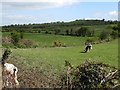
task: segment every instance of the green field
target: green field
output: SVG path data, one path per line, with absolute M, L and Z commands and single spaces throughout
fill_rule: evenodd
M 42 86 L 44 80 L 47 85 L 49 85 L 49 83 L 53 84 L 53 83 L 57 84 L 56 82 L 58 81 L 59 83 L 59 77 L 65 70 L 65 60 L 69 61 L 72 65 L 76 67 L 77 66 L 84 63 L 87 59 L 88 60 L 96 62 L 100 62 L 114 66 L 118 68 L 118 39 L 107 42 L 97 44 L 93 44 L 93 48 L 90 52 L 86 53 L 83 53 L 83 51 L 85 47 L 84 42 L 89 38 L 87 37 L 79 37 L 67 36 L 55 35 L 51 35 L 32 33 L 24 33 L 24 39 L 27 39 L 32 40 L 38 43 L 39 45 L 38 47 L 34 48 L 15 48 L 17 49 L 12 48 L 12 53 L 9 61 L 7 62 L 12 63 L 17 66 L 19 70 L 18 75 L 18 80 L 20 81 L 21 87 L 41 87 L 41 84 Z M 53 47 L 53 44 L 55 41 L 65 43 L 66 47 Z M 3 37 L 9 36 L 11 34 L 9 33 L 3 33 Z M 98 37 L 91 37 L 92 39 L 96 39 Z M 33 78 L 34 78 L 34 80 L 34 81 L 30 79 Z M 45 79 L 43 78 L 44 76 L 45 78 Z M 35 83 L 35 85 L 32 84 Z M 46 87 L 46 85 L 43 86 Z M 33 76 L 31 75 L 34 75 L 34 77 Z M 39 82 L 41 83 L 36 83 Z
M 17 63 L 18 63 L 24 67 L 24 68 L 31 69 L 35 67 L 40 68 L 42 67 L 42 69 L 49 70 L 51 67 L 53 71 L 57 71 L 58 72 L 64 68 L 64 61 L 67 60 L 69 61 L 75 66 L 82 64 L 84 61 L 90 59 L 91 61 L 100 62 L 101 62 L 112 65 L 113 66 L 118 67 L 118 41 L 116 40 L 114 41 L 107 43 L 95 44 L 94 43 L 93 48 L 90 52 L 86 53 L 83 53 L 84 47 L 85 47 L 84 44 L 81 44 L 77 46 L 61 47 L 52 47 L 38 48 L 20 49 L 12 49 L 12 57 L 18 58 L 17 59 L 13 61 Z M 69 43 L 69 40 L 66 40 L 67 43 Z M 80 38 L 82 42 L 82 39 L 84 42 L 84 39 Z M 76 41 L 74 40 L 71 42 L 73 43 Z M 75 38 L 73 39 L 77 39 L 79 38 Z M 65 41 L 65 36 L 64 39 Z M 67 36 L 66 38 L 68 38 Z M 37 37 L 36 39 L 38 39 Z
M 27 39 L 32 40 L 36 42 L 37 42 L 39 47 L 49 47 L 53 46 L 54 42 L 57 41 L 55 42 L 60 42 L 64 44 L 69 47 L 70 46 L 75 46 L 84 45 L 84 42 L 89 38 L 93 39 L 97 39 L 97 37 L 75 37 L 69 36 L 55 35 L 51 35 L 47 34 L 49 35 L 44 34 L 32 33 L 24 33 L 24 39 Z M 3 37 L 10 36 L 10 33 L 6 32 L 2 34 Z

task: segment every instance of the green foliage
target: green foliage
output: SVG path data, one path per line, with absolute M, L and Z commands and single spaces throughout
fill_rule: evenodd
M 23 32 L 20 32 L 20 38 L 23 39 Z
M 69 35 L 69 30 L 66 30 L 66 35 Z
M 113 26 L 112 29 L 116 31 L 117 29 L 118 31 L 118 26 Z
M 77 31 L 77 35 L 80 36 L 85 37 L 87 34 L 88 28 L 86 27 L 82 27 Z
M 67 85 L 68 88 L 75 88 L 76 90 L 80 89 L 84 89 L 83 90 L 85 89 L 96 88 L 115 88 L 117 84 L 118 85 L 120 84 L 119 80 L 119 76 L 120 76 L 117 68 L 114 67 L 107 64 L 100 63 L 90 62 L 86 61 L 86 62 L 78 66 L 73 68 L 72 66 L 71 68 L 71 64 L 67 61 L 67 66 L 65 62 L 65 65 L 67 69 L 65 74 L 64 72 L 65 75 L 62 75 L 61 79 L 64 85 L 62 86 L 66 85 L 65 86 Z M 68 82 L 66 83 L 63 82 Z
M 71 37 L 74 33 L 73 32 L 73 29 L 71 27 L 70 33 Z
M 73 32 L 79 31 L 77 30 L 81 27 L 91 27 L 90 29 L 94 28 L 95 26 L 95 30 L 98 30 L 96 31 L 101 30 L 99 31 L 103 30 L 104 27 L 104 30 L 106 26 L 110 26 L 115 25 L 118 23 L 114 21 L 113 21 L 111 25 L 111 22 L 107 21 L 99 20 L 75 20 L 77 21 L 65 22 L 56 22 L 40 24 L 27 24 L 19 25 L 21 24 L 15 25 L 2 26 L 2 31 L 5 32 L 5 31 L 8 32 L 12 31 L 13 29 L 19 32 L 21 31 L 23 32 L 38 33 L 41 31 L 42 34 L 42 32 L 47 30 L 47 31 L 52 33 L 53 34 L 59 34 L 66 35 L 66 30 L 69 30 L 69 32 L 72 28 Z M 112 29 L 112 28 L 113 27 L 109 28 Z M 70 33 L 69 33 L 70 35 L 72 34 Z
M 13 39 L 12 43 L 16 46 L 20 39 L 20 34 L 17 32 L 12 32 L 11 35 L 12 41 Z
M 97 38 L 89 38 L 85 41 L 88 42 L 86 41 L 93 43 L 97 41 Z
M 55 35 L 60 33 L 60 29 L 56 29 L 55 31 Z
M 16 47 L 21 48 L 34 48 L 38 47 L 38 45 L 35 41 L 24 39 L 20 40 L 19 39 L 18 46 Z
M 120 38 L 120 23 L 119 21 L 117 27 L 118 25 L 118 35 Z
M 91 37 L 95 36 L 94 35 L 94 30 L 92 31 L 93 30 L 88 30 L 86 36 Z
M 38 33 L 41 33 L 41 30 L 39 30 Z
M 108 39 L 108 38 L 110 34 L 108 31 L 102 31 L 99 37 L 102 41 L 103 40 Z
M 118 31 L 112 31 L 111 36 L 114 40 L 115 39 L 118 37 Z

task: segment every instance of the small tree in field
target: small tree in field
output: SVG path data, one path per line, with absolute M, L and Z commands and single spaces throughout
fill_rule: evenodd
M 71 27 L 70 34 L 71 35 L 73 35 L 73 29 Z
M 69 35 L 69 30 L 66 30 L 66 35 Z
M 20 32 L 20 38 L 23 39 L 23 32 Z
M 118 37 L 118 32 L 116 31 L 112 31 L 111 36 L 114 40 L 115 39 Z
M 106 31 L 102 31 L 99 37 L 102 41 L 103 40 L 108 39 L 110 34 L 108 34 L 110 33 Z
M 19 41 L 20 37 L 20 34 L 17 32 L 13 32 L 11 33 L 12 43 L 16 46 Z
M 86 27 L 81 27 L 77 32 L 79 37 L 80 36 L 85 37 L 87 34 L 88 28 Z

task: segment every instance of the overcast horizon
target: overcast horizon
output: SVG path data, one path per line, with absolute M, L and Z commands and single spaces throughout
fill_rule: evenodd
M 101 19 L 110 20 L 118 20 L 118 2 L 81 2 L 78 0 L 64 0 L 58 1 L 58 0 L 51 2 L 47 1 L 45 2 L 42 0 L 40 1 L 42 2 L 2 2 L 2 11 L 0 17 L 2 18 L 0 18 L 2 22 L 0 26 L 6 25 L 17 24 L 27 24 L 32 23 L 30 24 L 37 23 L 47 23 L 61 21 L 59 22 L 63 21 L 66 22 L 73 21 L 77 19 L 98 19 L 103 20 Z

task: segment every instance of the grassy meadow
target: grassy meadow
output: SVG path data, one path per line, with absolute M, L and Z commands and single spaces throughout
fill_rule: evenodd
M 49 35 L 35 34 L 25 33 L 24 38 L 25 38 L 29 39 L 34 40 L 39 43 L 39 47 L 35 48 L 19 49 L 21 48 L 13 49 L 12 50 L 12 57 L 16 57 L 18 59 L 14 61 L 17 63 L 18 63 L 24 67 L 28 69 L 36 67 L 39 68 L 41 68 L 41 64 L 43 66 L 42 69 L 46 69 L 52 68 L 53 71 L 57 71 L 58 72 L 63 70 L 65 62 L 64 64 L 64 60 L 71 61 L 69 62 L 75 66 L 82 64 L 85 60 L 89 60 L 97 62 L 101 62 L 112 65 L 113 66 L 118 67 L 118 40 L 110 41 L 112 42 L 107 42 L 99 44 L 93 44 L 93 48 L 90 52 L 86 53 L 83 53 L 83 51 L 85 47 L 84 43 L 88 37 L 75 37 L 67 36 L 53 35 Z M 52 46 L 54 41 L 59 41 L 65 43 L 67 47 L 50 47 Z M 10 35 L 5 33 L 4 33 L 3 36 Z M 44 47 L 45 46 L 47 47 Z
M 18 73 L 18 81 L 20 81 L 20 87 L 45 87 L 49 86 L 53 87 L 55 85 L 58 85 L 59 80 L 59 76 L 65 71 L 65 60 L 69 61 L 72 65 L 76 67 L 77 66 L 84 63 L 87 59 L 88 60 L 95 62 L 100 62 L 114 66 L 118 68 L 118 39 L 113 40 L 109 42 L 105 42 L 97 44 L 93 44 L 93 48 L 90 52 L 86 53 L 84 53 L 85 44 L 84 44 L 87 39 L 91 39 L 94 41 L 98 40 L 98 37 L 100 33 L 103 29 L 106 29 L 110 31 L 108 26 L 102 27 L 103 25 L 99 26 L 95 26 L 91 27 L 91 31 L 94 27 L 95 31 L 95 37 L 79 37 L 75 36 L 59 35 L 50 34 L 36 33 L 24 33 L 23 38 L 24 39 L 35 41 L 38 45 L 36 48 L 11 48 L 12 52 L 11 56 L 10 57 L 9 63 L 12 63 L 17 66 L 19 70 Z M 66 46 L 64 47 L 54 47 L 54 42 L 60 42 Z M 10 37 L 11 32 L 3 32 L 2 35 L 3 39 L 5 37 Z M 53 84 L 55 84 L 54 85 L 50 85 Z M 99 29 L 101 28 L 102 30 Z M 4 49 L 4 44 L 3 47 Z

